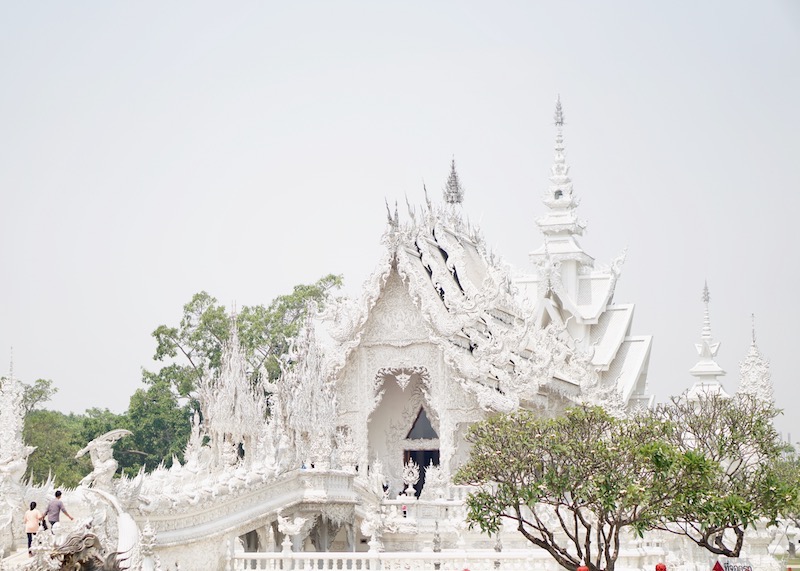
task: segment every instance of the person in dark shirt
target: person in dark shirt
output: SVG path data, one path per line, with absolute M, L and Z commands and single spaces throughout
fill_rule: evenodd
M 53 524 L 60 522 L 60 515 L 62 512 L 71 520 L 75 519 L 67 512 L 61 499 L 62 492 L 58 489 L 55 493 L 55 499 L 49 502 L 44 515 L 52 531 Z

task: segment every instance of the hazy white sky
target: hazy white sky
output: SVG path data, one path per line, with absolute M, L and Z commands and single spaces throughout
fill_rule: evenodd
M 259 304 L 330 272 L 344 274 L 349 292 L 356 292 L 377 261 L 385 218 L 384 199 L 422 203 L 422 180 L 437 200 L 453 155 L 466 190 L 464 209 L 506 261 L 520 270 L 542 239 L 533 221 L 545 211 L 541 201 L 552 161 L 554 100 L 560 92 L 565 109 L 567 157 L 589 231 L 581 245 L 602 263 L 630 247 L 615 300 L 638 304 L 632 333 L 655 335 L 648 384 L 660 401 L 689 387 L 702 321 L 701 287 L 709 280 L 713 335 L 723 343 L 717 361 L 727 370 L 726 389 L 736 390 L 739 364 L 751 341 L 750 313 L 756 313 L 758 345 L 771 362 L 778 403 L 788 410 L 778 427 L 800 438 L 796 332 L 800 321 L 797 223 L 800 201 L 800 5 L 795 1 L 725 2 L 245 2 L 5 2 L 0 11 L 0 356 L 14 347 L 15 375 L 25 381 L 52 378 L 60 392 L 51 407 L 78 412 L 93 406 L 123 412 L 155 350 L 150 333 L 157 325 L 178 323 L 183 303 L 204 289 L 226 304 Z

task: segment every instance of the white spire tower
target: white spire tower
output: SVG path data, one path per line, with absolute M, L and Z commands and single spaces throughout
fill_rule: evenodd
M 577 218 L 577 207 L 580 201 L 574 194 L 571 180 L 569 176 L 569 167 L 566 162 L 565 148 L 563 134 L 564 117 L 559 95 L 557 100 L 554 118 L 556 129 L 556 137 L 554 149 L 554 160 L 551 168 L 550 185 L 543 197 L 543 202 L 548 209 L 546 215 L 536 221 L 544 236 L 544 245 L 529 255 L 534 264 L 545 256 L 568 266 L 577 273 L 578 267 L 584 265 L 593 266 L 594 260 L 579 245 L 576 237 L 582 235 L 586 227 L 585 223 Z
M 715 394 L 725 397 L 729 397 L 718 379 L 727 373 L 718 365 L 715 359 L 721 343 L 713 341 L 711 329 L 709 306 L 710 298 L 709 290 L 706 281 L 703 291 L 702 300 L 705 306 L 703 324 L 700 343 L 695 344 L 700 359 L 689 372 L 698 379 L 688 391 L 688 398 L 702 398 L 703 396 Z
M 533 314 L 536 327 L 543 328 L 551 324 L 564 329 L 579 350 L 589 352 L 602 387 L 616 390 L 630 409 L 649 406 L 653 399 L 646 391 L 646 381 L 652 337 L 632 335 L 634 304 L 617 304 L 613 302 L 615 287 L 625 260 L 624 252 L 607 265 L 598 264 L 577 242 L 587 226 L 576 215 L 579 201 L 574 192 L 567 164 L 563 134 L 564 114 L 559 96 L 556 102 L 554 120 L 556 131 L 553 162 L 550 170 L 549 185 L 542 198 L 546 211 L 536 222 L 543 235 L 543 243 L 529 255 L 534 272 L 518 276 L 515 282 L 533 304 Z
M 771 380 L 771 375 L 769 362 L 765 359 L 759 350 L 756 343 L 755 326 L 755 317 L 751 314 L 752 324 L 752 341 L 748 353 L 745 358 L 740 364 L 740 384 L 738 393 L 750 395 L 760 400 L 767 402 L 774 402 L 774 389 Z

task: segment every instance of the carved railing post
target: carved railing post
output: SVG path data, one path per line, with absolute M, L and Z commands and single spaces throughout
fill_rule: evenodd
M 226 567 L 227 571 L 233 571 L 234 567 L 233 568 L 234 562 L 234 546 L 232 537 L 229 537 L 227 543 L 227 553 L 226 560 L 227 558 L 227 563 Z

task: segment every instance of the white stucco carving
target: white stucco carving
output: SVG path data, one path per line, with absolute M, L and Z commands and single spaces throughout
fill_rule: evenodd
M 752 342 L 745 358 L 740 364 L 740 384 L 737 393 L 746 394 L 754 397 L 765 402 L 774 403 L 774 390 L 771 378 L 770 366 L 768 361 L 761 353 L 756 343 L 755 326 L 755 317 L 753 316 Z
M 115 429 L 95 438 L 76 454 L 76 459 L 89 452 L 93 467 L 93 471 L 80 481 L 80 486 L 87 486 L 106 491 L 111 491 L 113 478 L 118 467 L 118 463 L 113 456 L 113 446 L 116 441 L 124 437 L 132 434 L 128 429 Z

